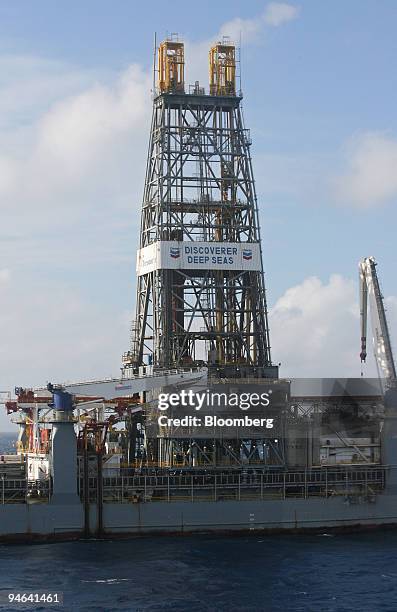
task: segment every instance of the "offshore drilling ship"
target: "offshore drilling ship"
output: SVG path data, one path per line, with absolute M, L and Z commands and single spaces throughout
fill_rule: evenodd
M 4 404 L 13 421 L 19 424 L 17 455 L 1 456 L 0 538 L 64 538 L 166 532 L 356 528 L 397 523 L 397 422 L 396 373 L 374 258 L 360 262 L 362 334 L 361 360 L 366 360 L 367 298 L 371 300 L 376 359 L 381 375 L 379 379 L 281 379 L 271 357 L 258 209 L 250 153 L 250 132 L 244 127 L 237 81 L 235 47 L 226 39 L 212 47 L 209 54 L 210 79 L 209 94 L 197 83 L 186 92 L 184 73 L 184 44 L 171 38 L 158 46 L 152 120 L 137 258 L 137 296 L 130 350 L 123 355 L 122 377 L 35 389 L 16 388 L 16 398 L 6 397 Z

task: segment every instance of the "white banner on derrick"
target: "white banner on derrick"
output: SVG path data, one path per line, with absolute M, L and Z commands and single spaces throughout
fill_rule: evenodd
M 207 270 L 236 270 L 257 271 L 261 270 L 261 261 L 259 243 L 208 242 L 157 241 L 137 251 L 137 272 L 138 276 L 160 269 L 190 270 L 194 269 Z

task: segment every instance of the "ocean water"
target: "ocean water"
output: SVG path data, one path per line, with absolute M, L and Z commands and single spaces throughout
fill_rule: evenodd
M 8 592 L 32 592 L 55 591 L 63 593 L 63 605 L 55 606 L 41 604 L 24 606 L 1 603 L 0 610 L 64 610 L 68 612 L 159 611 L 188 612 L 224 611 L 331 612 L 397 612 L 397 531 L 377 531 L 363 534 L 339 534 L 262 536 L 260 532 L 238 537 L 199 536 L 193 537 L 154 537 L 107 541 L 94 540 L 64 543 L 21 545 L 0 545 L 0 602 Z M 0 434 L 0 453 L 11 452 L 15 435 Z
M 248 537 L 162 537 L 138 538 L 125 541 L 84 541 L 68 543 L 0 546 L 0 595 L 9 590 L 18 591 L 54 590 L 63 592 L 64 606 L 30 606 L 28 610 L 107 611 L 233 611 L 289 611 L 368 612 L 397 610 L 397 532 L 387 531 L 369 534 L 308 536 L 290 535 L 263 537 L 253 534 Z M 5 605 L 0 610 L 18 609 Z

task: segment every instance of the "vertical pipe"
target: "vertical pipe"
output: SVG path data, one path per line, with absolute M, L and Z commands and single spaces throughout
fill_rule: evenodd
M 84 512 L 84 533 L 87 539 L 90 535 L 90 515 L 89 492 L 89 466 L 88 457 L 87 438 L 86 431 L 84 431 L 83 460 L 83 490 Z
M 325 480 L 326 488 L 325 487 L 326 500 L 328 497 L 328 469 L 326 466 L 325 471 Z
M 102 451 L 98 449 L 97 454 L 97 535 L 101 536 L 103 532 L 103 490 Z
M 156 93 L 156 63 L 157 43 L 157 34 L 155 31 L 154 36 L 154 41 L 153 60 L 153 97 L 155 97 Z

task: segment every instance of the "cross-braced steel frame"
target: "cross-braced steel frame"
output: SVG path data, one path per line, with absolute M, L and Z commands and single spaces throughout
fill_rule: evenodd
M 157 96 L 154 102 L 141 221 L 140 249 L 156 241 L 228 242 L 261 245 L 257 204 L 250 153 L 250 134 L 244 127 L 240 105 L 241 97 L 189 94 L 164 93 Z M 269 334 L 263 268 L 258 271 L 212 270 L 180 270 L 160 269 L 138 276 L 136 312 L 132 341 L 131 365 L 138 366 L 144 363 L 146 354 L 156 367 L 179 367 L 203 360 L 211 365 L 238 364 L 252 368 L 268 368 L 271 364 Z

